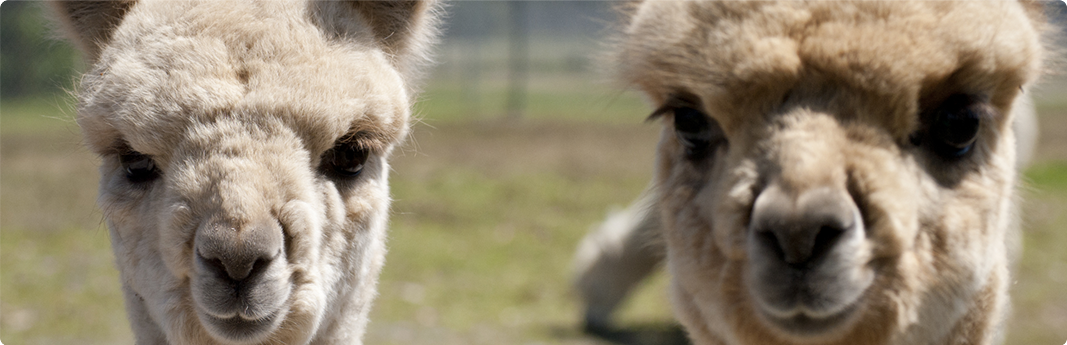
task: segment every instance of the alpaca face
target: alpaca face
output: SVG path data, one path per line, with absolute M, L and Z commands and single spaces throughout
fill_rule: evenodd
M 1025 9 L 1016 2 L 756 2 L 649 2 L 637 7 L 617 53 L 624 82 L 640 87 L 659 108 L 654 114 L 665 122 L 658 153 L 657 181 L 677 313 L 698 344 L 867 344 L 963 341 L 983 344 L 991 341 L 1006 301 L 1007 251 L 1014 182 L 1014 151 L 1010 109 L 1021 88 L 1037 74 L 1041 52 L 1037 30 Z
M 143 32 L 118 30 L 116 40 L 131 34 L 154 44 L 105 49 L 100 62 L 86 80 L 89 114 L 80 120 L 89 137 L 98 142 L 103 159 L 101 197 L 125 279 L 136 294 L 146 300 L 149 314 L 164 320 L 184 319 L 221 342 L 242 343 L 263 341 L 287 320 L 293 325 L 314 324 L 325 314 L 325 298 L 337 284 L 369 284 L 361 279 L 343 279 L 342 272 L 379 271 L 388 198 L 386 155 L 403 136 L 408 116 L 406 93 L 399 76 L 382 55 L 328 46 L 291 47 L 283 41 L 301 37 L 264 37 L 245 46 L 232 47 L 214 37 L 188 37 L 156 28 Z M 165 69 L 152 65 L 155 61 L 169 61 Z M 106 102 L 92 102 L 100 96 L 107 94 Z
M 392 42 L 376 41 L 373 25 L 390 25 L 391 30 L 405 29 L 402 15 L 376 17 L 371 4 L 274 2 L 252 3 L 145 2 L 123 9 L 124 18 L 101 46 L 93 68 L 83 77 L 78 120 L 92 149 L 102 157 L 100 199 L 109 228 L 138 342 L 192 344 L 306 343 L 310 340 L 359 343 L 384 257 L 384 236 L 389 204 L 387 157 L 408 132 L 410 98 L 404 72 L 408 66 L 395 56 L 405 52 L 404 33 L 389 32 Z M 410 3 L 386 8 L 399 12 Z

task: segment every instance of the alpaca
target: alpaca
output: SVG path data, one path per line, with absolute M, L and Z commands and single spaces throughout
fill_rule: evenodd
M 102 158 L 99 203 L 103 209 L 121 278 L 128 316 L 138 344 L 360 344 L 385 255 L 385 232 L 390 200 L 387 180 L 389 152 L 406 138 L 418 69 L 428 61 L 428 49 L 435 38 L 436 4 L 418 1 L 372 2 L 304 1 L 65 1 L 52 4 L 60 26 L 92 65 L 78 86 L 77 119 L 88 147 Z
M 593 334 L 613 330 L 612 314 L 640 282 L 662 265 L 665 249 L 660 234 L 660 223 L 655 207 L 653 189 L 650 185 L 630 206 L 623 210 L 610 212 L 608 217 L 583 238 L 576 251 L 574 261 L 575 289 L 584 306 L 584 328 Z M 1036 146 L 1038 133 L 1037 115 L 1030 95 L 1023 94 L 1014 102 L 1011 112 L 1013 116 L 1012 128 L 1015 135 L 1016 168 L 1019 172 L 1028 167 Z
M 1000 338 L 999 328 L 1008 308 L 1007 285 L 1015 222 L 1014 208 L 1017 156 L 1024 162 L 1032 147 L 1033 111 L 1023 92 L 1041 73 L 1043 20 L 1040 3 L 1021 1 L 966 2 L 870 1 L 800 2 L 645 2 L 634 5 L 613 56 L 622 83 L 638 87 L 657 108 L 651 116 L 663 120 L 654 180 L 643 196 L 627 211 L 613 215 L 578 247 L 578 289 L 586 302 L 586 325 L 593 332 L 608 325 L 610 312 L 632 286 L 664 259 L 671 276 L 671 298 L 678 318 L 695 344 L 992 344 Z M 1017 143 L 1013 126 L 1028 131 Z

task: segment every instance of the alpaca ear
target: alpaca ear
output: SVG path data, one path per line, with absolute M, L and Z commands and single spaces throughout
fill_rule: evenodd
M 347 1 L 318 0 L 312 2 L 310 10 L 324 30 L 342 38 L 369 37 L 381 47 L 401 70 L 406 70 L 427 59 L 428 52 L 437 35 L 437 2 L 433 0 Z
M 384 46 L 393 53 L 400 53 L 406 50 L 414 39 L 419 39 L 413 36 L 419 35 L 421 30 L 427 30 L 423 26 L 427 25 L 428 17 L 427 13 L 432 6 L 431 2 L 425 1 L 404 0 L 394 1 L 357 1 L 346 2 L 357 10 L 369 25 L 376 39 Z
M 106 0 L 98 1 L 68 0 L 50 2 L 53 12 L 65 35 L 69 39 L 85 54 L 87 59 L 92 61 L 97 58 L 103 46 L 109 41 L 114 30 L 119 25 L 130 8 L 135 4 L 136 0 L 126 0 L 112 1 Z

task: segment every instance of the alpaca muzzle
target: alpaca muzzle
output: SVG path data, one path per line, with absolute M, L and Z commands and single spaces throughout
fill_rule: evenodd
M 267 335 L 278 325 L 285 315 L 284 305 L 290 293 L 282 228 L 274 218 L 260 217 L 262 219 L 235 227 L 229 222 L 210 222 L 198 230 L 195 240 L 193 295 L 201 321 L 214 336 L 234 342 L 249 342 Z

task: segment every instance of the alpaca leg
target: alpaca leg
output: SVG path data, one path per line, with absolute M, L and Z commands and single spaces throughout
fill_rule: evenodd
M 575 259 L 576 275 L 575 285 L 584 304 L 584 319 L 586 330 L 592 332 L 609 327 L 612 313 L 626 297 L 634 287 L 655 269 L 663 259 L 663 245 L 659 238 L 659 218 L 654 210 L 652 193 L 646 192 L 625 211 L 611 213 L 597 229 L 586 236 L 579 246 Z

